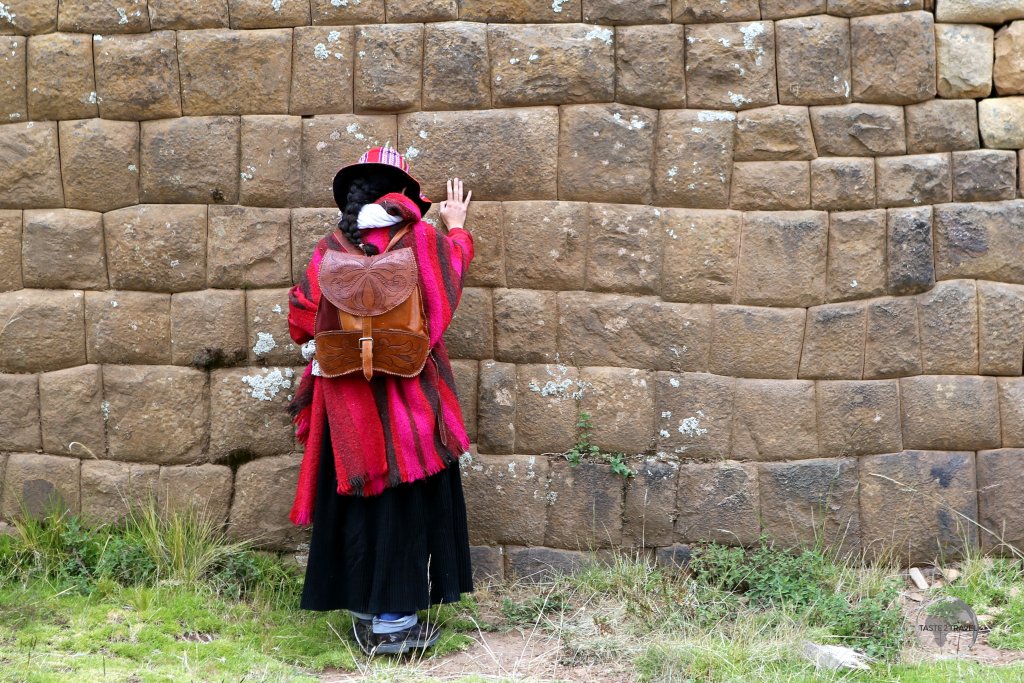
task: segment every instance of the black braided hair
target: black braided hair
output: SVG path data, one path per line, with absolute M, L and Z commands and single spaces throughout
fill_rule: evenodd
M 357 226 L 358 215 L 363 206 L 378 199 L 389 192 L 400 192 L 402 188 L 395 177 L 377 172 L 369 172 L 353 180 L 349 188 L 344 207 L 338 223 L 338 227 L 348 240 L 367 255 L 373 255 L 379 252 L 378 248 L 371 244 L 364 244 Z

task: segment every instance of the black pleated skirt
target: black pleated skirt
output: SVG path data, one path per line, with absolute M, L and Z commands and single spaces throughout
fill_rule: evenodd
M 433 604 L 458 602 L 461 593 L 473 591 L 466 511 L 459 467 L 456 462 L 438 473 L 421 480 L 389 488 L 377 496 L 363 497 L 338 494 L 334 461 L 328 428 L 326 424 L 322 443 L 310 545 L 300 608 L 321 611 L 343 609 L 375 614 L 419 611 Z

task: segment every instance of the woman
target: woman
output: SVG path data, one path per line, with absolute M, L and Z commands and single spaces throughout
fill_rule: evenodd
M 341 168 L 334 180 L 334 196 L 340 210 L 339 228 L 319 240 L 301 281 L 289 291 L 289 329 L 309 361 L 289 409 L 305 448 L 291 519 L 294 524 L 313 524 L 300 608 L 314 610 L 348 609 L 355 617 L 353 632 L 364 653 L 397 653 L 434 644 L 439 629 L 419 622 L 416 612 L 437 603 L 459 601 L 461 593 L 473 591 L 465 508 L 458 461 L 470 445 L 459 409 L 453 375 L 442 336 L 460 299 L 465 271 L 473 256 L 473 239 L 463 227 L 472 192 L 463 197 L 462 181 L 448 180 L 448 199 L 440 204 L 444 233 L 421 219 L 430 207 L 405 159 L 391 147 L 370 149 L 357 163 Z M 376 255 L 407 227 L 392 249 L 411 248 L 415 256 L 431 351 L 423 371 L 410 378 L 375 373 L 369 381 L 359 372 L 328 378 L 321 375 L 315 358 L 314 325 L 319 296 L 318 271 L 327 249 Z

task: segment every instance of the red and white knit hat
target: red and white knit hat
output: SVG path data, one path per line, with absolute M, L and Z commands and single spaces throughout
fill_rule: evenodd
M 365 152 L 356 163 L 345 166 L 338 171 L 333 182 L 333 192 L 337 205 L 343 210 L 351 181 L 368 168 L 376 168 L 395 175 L 396 179 L 407 187 L 405 194 L 413 199 L 420 208 L 423 214 L 427 213 L 432 203 L 422 192 L 419 181 L 411 175 L 409 162 L 393 147 L 387 145 L 373 148 Z

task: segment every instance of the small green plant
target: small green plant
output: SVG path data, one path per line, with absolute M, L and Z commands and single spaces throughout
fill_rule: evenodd
M 578 417 L 576 425 L 578 432 L 577 442 L 563 455 L 573 468 L 588 458 L 604 461 L 611 465 L 612 471 L 620 476 L 627 477 L 635 476 L 635 472 L 626 464 L 626 455 L 620 452 L 614 453 L 602 453 L 601 448 L 591 442 L 593 424 L 591 415 L 585 411 L 581 411 Z
M 502 598 L 501 609 L 502 615 L 511 625 L 520 626 L 528 626 L 536 624 L 546 615 L 562 612 L 567 608 L 566 596 L 560 592 L 554 591 L 547 594 L 529 598 L 521 602 L 514 601 L 508 597 Z

